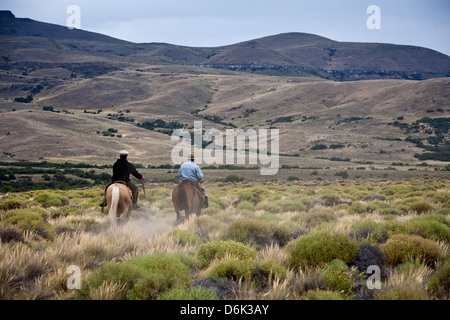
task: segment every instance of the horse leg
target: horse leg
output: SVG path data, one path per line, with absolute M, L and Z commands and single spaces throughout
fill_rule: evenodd
M 175 222 L 175 225 L 177 225 L 183 222 L 185 218 L 182 215 L 181 217 L 180 210 L 179 208 L 175 208 L 175 211 L 177 215 L 177 218 Z
M 132 204 L 130 204 L 128 208 L 123 211 L 125 212 L 124 219 L 124 223 L 128 222 L 129 219 L 131 215 L 132 208 Z

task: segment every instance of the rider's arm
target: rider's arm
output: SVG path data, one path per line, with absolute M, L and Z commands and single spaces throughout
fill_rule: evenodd
M 132 175 L 138 179 L 142 179 L 143 177 L 131 163 L 128 163 L 129 170 Z
M 204 176 L 200 168 L 197 166 L 196 170 L 197 180 L 200 181 L 202 180 Z

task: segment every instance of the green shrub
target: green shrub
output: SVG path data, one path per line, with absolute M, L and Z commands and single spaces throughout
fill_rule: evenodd
M 304 205 L 303 201 L 297 200 L 292 200 L 287 203 L 283 204 L 283 211 L 288 212 L 301 212 L 306 210 L 307 209 L 305 203 Z
M 418 202 L 414 202 L 409 205 L 409 210 L 414 212 L 418 214 L 421 214 L 433 211 L 435 208 L 433 205 L 428 202 L 424 201 L 416 201 Z
M 61 207 L 63 205 L 61 199 L 55 198 L 50 198 L 44 203 L 44 207 Z
M 84 218 L 78 219 L 74 218 L 74 219 L 69 220 L 67 224 L 82 230 L 85 231 L 92 231 L 97 230 L 101 228 L 101 223 L 97 221 L 94 219 L 82 219 Z
M 210 289 L 199 286 L 195 287 L 187 288 L 178 288 L 172 289 L 157 296 L 157 300 L 218 300 L 217 295 L 213 289 Z
M 257 285 L 264 286 L 269 285 L 270 281 L 276 278 L 280 279 L 284 279 L 286 276 L 286 268 L 276 261 L 272 259 L 269 260 L 266 260 L 258 263 L 253 273 L 253 280 Z
M 242 278 L 250 279 L 254 273 L 256 268 L 256 260 L 241 260 L 233 257 L 231 258 L 227 258 L 217 261 L 207 272 L 207 277 L 212 277 L 216 276 L 233 280 L 235 281 Z
M 270 228 L 270 224 L 264 221 L 252 219 L 243 218 L 235 221 L 228 227 L 227 232 L 226 239 L 232 240 L 244 243 L 251 246 L 255 246 L 260 249 L 263 246 L 272 242 L 272 234 Z
M 198 258 L 201 264 L 206 266 L 214 259 L 221 259 L 227 255 L 238 259 L 247 260 L 255 258 L 256 253 L 255 249 L 248 246 L 242 243 L 230 240 L 226 241 L 215 241 L 207 243 L 201 245 L 198 254 Z
M 391 265 L 396 265 L 417 259 L 423 259 L 426 264 L 432 265 L 442 258 L 438 244 L 432 240 L 426 239 L 416 235 L 397 234 L 390 237 L 384 244 L 380 245 L 380 248 L 387 260 L 387 263 Z
M 255 194 L 253 193 L 249 190 L 245 190 L 238 193 L 238 202 L 246 201 L 256 204 L 260 201 L 260 197 L 259 194 Z
M 332 222 L 336 220 L 336 218 L 331 208 L 318 207 L 314 207 L 306 213 L 300 215 L 298 219 L 299 222 L 305 222 L 308 227 L 311 228 L 323 223 L 328 222 Z
M 331 290 L 338 291 L 348 296 L 351 295 L 355 286 L 356 270 L 349 268 L 346 263 L 341 260 L 336 259 L 326 264 L 327 265 L 323 273 L 326 280 L 326 287 Z
M 330 193 L 331 194 L 326 194 L 321 197 L 322 201 L 323 201 L 325 206 L 333 207 L 341 202 L 340 196 L 338 194 Z
M 354 201 L 350 206 L 350 208 L 351 212 L 355 213 L 360 214 L 367 212 L 367 205 L 359 201 Z
M 300 298 L 303 300 L 345 300 L 345 297 L 341 294 L 337 292 L 325 290 L 315 289 L 317 290 L 310 290 Z
M 428 282 L 427 289 L 432 295 L 439 299 L 450 299 L 450 259 L 447 259 L 445 263 L 440 267 L 436 271 L 430 278 Z
M 38 191 L 36 196 L 33 200 L 45 207 L 57 206 L 61 206 L 68 203 L 68 199 L 67 197 L 56 192 L 46 191 Z
M 203 243 L 203 241 L 199 236 L 188 230 L 181 230 L 177 229 L 170 232 L 169 232 L 168 236 L 183 245 L 190 244 L 199 244 Z
M 290 240 L 291 234 L 285 227 L 277 226 L 262 220 L 251 219 L 247 218 L 243 218 L 235 221 L 228 227 L 225 238 L 229 240 L 232 240 L 243 243 L 250 246 L 254 246 L 257 250 L 273 243 L 277 243 L 282 246 L 286 244 Z
M 237 204 L 236 208 L 243 211 L 246 210 L 253 213 L 255 206 L 253 203 L 243 200 L 245 201 L 241 201 Z
M 244 180 L 244 178 L 231 174 L 233 175 L 229 175 L 225 178 L 225 182 L 240 182 Z
M 374 296 L 374 300 L 429 300 L 428 294 L 424 289 L 417 286 L 403 285 L 401 284 L 396 286 L 385 289 L 383 289 Z
M 450 227 L 446 224 L 448 221 L 440 219 L 441 217 L 433 215 L 429 215 L 431 216 L 417 217 L 412 219 L 406 223 L 406 228 L 409 234 L 415 234 L 424 236 L 433 240 L 439 240 L 443 241 L 450 242 Z M 442 216 L 444 219 L 446 218 Z
M 12 198 L 8 198 L 10 199 L 0 200 L 0 211 L 5 211 L 9 210 L 18 209 L 22 207 L 23 205 L 23 201 L 18 200 L 20 199 Z
M 191 283 L 191 276 L 188 266 L 183 261 L 183 255 L 170 255 L 157 254 L 134 258 L 121 263 L 111 262 L 106 263 L 102 268 L 97 270 L 84 281 L 82 287 L 77 293 L 77 299 L 91 299 L 90 292 L 90 288 L 97 288 L 102 285 L 105 281 L 115 283 L 121 285 L 125 285 L 123 295 L 120 299 L 139 300 L 144 300 L 155 299 L 159 294 L 174 288 L 187 288 Z
M 441 215 L 426 215 L 428 216 L 415 217 L 405 222 L 393 221 L 389 221 L 382 224 L 384 229 L 391 235 L 398 234 L 413 234 L 418 235 L 434 240 L 439 240 L 443 241 L 450 242 L 450 228 L 448 224 L 448 220 L 445 216 Z
M 274 214 L 279 213 L 284 211 L 283 205 L 285 204 L 283 203 L 278 202 L 280 201 L 266 200 L 258 203 L 254 209 L 255 210 L 262 210 L 266 212 Z
M 290 267 L 297 269 L 309 266 L 313 267 L 323 265 L 335 259 L 343 260 L 345 263 L 349 263 L 356 258 L 359 248 L 357 241 L 348 237 L 349 236 L 338 234 L 333 234 L 326 232 L 318 232 L 303 236 L 297 239 L 290 254 L 288 261 Z
M 29 209 L 17 209 L 6 212 L 2 218 L 2 222 L 5 224 L 11 224 L 17 226 L 24 231 L 32 231 L 45 239 L 52 241 L 56 235 L 56 232 L 53 226 L 46 222 L 44 218 L 48 218 L 48 213 L 44 209 L 38 208 L 31 208 Z

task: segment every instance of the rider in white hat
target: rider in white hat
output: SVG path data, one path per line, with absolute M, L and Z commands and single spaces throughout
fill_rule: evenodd
M 106 207 L 106 189 L 113 183 L 118 181 L 122 181 L 131 189 L 133 196 L 133 208 L 140 208 L 137 204 L 138 195 L 139 191 L 138 187 L 130 180 L 130 174 L 134 176 L 138 179 L 142 179 L 144 178 L 136 169 L 129 161 L 128 163 L 127 157 L 129 153 L 125 150 L 121 150 L 119 153 L 119 159 L 114 163 L 113 168 L 113 174 L 110 183 L 106 186 L 105 190 L 105 194 L 104 201 L 101 205 L 102 207 Z

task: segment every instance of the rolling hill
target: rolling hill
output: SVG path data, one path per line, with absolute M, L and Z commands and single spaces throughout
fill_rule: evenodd
M 336 42 L 319 36 L 301 33 L 281 34 L 216 48 L 194 48 L 161 43 L 136 44 L 93 33 L 15 17 L 12 13 L 2 11 L 0 15 L 0 75 L 0 149 L 3 159 L 37 159 L 110 162 L 119 149 L 128 149 L 143 163 L 168 163 L 173 143 L 169 135 L 174 126 L 191 129 L 195 120 L 202 120 L 203 129 L 250 128 L 279 128 L 281 165 L 356 167 L 362 163 L 378 164 L 385 167 L 394 162 L 417 164 L 424 160 L 417 155 L 432 153 L 429 163 L 443 168 L 448 160 L 448 131 L 450 91 L 450 60 L 448 56 L 426 48 L 381 44 Z

